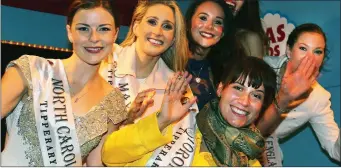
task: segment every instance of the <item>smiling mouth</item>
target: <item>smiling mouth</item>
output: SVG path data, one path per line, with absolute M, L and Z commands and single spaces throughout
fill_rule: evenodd
M 214 34 L 203 31 L 200 31 L 199 33 L 202 37 L 207 38 L 213 38 L 214 36 Z
M 231 106 L 232 112 L 238 115 L 242 116 L 246 116 L 250 114 L 249 112 L 245 111 L 233 106 Z
M 235 8 L 236 4 L 236 2 L 234 1 L 226 1 L 226 2 L 231 8 Z
M 84 47 L 87 52 L 92 53 L 98 53 L 105 47 Z
M 148 41 L 154 45 L 163 45 L 164 42 L 163 41 L 151 38 L 147 38 Z

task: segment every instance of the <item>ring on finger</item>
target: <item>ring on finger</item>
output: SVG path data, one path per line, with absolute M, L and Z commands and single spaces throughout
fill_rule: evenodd
M 182 75 L 179 75 L 177 78 L 177 80 L 181 80 L 182 79 Z

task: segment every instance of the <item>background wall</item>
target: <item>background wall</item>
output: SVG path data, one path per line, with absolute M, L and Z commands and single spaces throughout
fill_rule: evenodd
M 340 128 L 340 46 L 340 1 L 278 1 L 261 1 L 262 18 L 267 13 L 279 13 L 285 16 L 290 22 L 296 26 L 303 23 L 312 22 L 320 25 L 327 34 L 328 42 L 328 46 L 330 50 L 330 57 L 326 67 L 329 71 L 323 73 L 319 81 L 332 95 L 331 99 L 336 121 Z M 66 20 L 65 16 L 51 14 L 15 8 L 1 5 L 1 40 L 8 40 L 65 48 L 70 48 L 66 35 L 66 30 L 65 28 Z M 336 163 L 329 159 L 327 154 L 323 152 L 309 124 L 298 131 L 294 136 L 284 141 L 281 146 L 285 156 L 284 161 L 284 166 L 340 166 L 340 163 Z M 181 9 L 184 13 L 191 2 L 188 0 L 178 0 Z M 125 37 L 127 30 L 127 26 L 122 26 L 119 34 L 118 41 L 122 41 Z M 3 57 L 10 57 L 10 55 L 0 55 Z

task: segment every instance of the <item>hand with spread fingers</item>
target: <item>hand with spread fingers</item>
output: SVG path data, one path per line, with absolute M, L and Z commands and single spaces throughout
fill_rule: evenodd
M 293 67 L 292 61 L 288 61 L 284 75 L 282 79 L 281 86 L 280 88 L 276 99 L 281 109 L 284 109 L 284 107 L 288 108 L 289 104 L 296 100 L 298 98 L 309 90 L 316 80 L 319 73 L 319 69 L 317 68 L 316 67 L 316 63 L 313 57 L 304 57 L 298 67 L 295 70 Z
M 160 113 L 158 115 L 158 119 L 159 129 L 162 130 L 170 124 L 174 122 L 179 120 L 189 112 L 189 108 L 195 103 L 196 99 L 196 97 L 191 98 L 189 101 L 183 102 L 181 101 L 190 81 L 192 77 L 192 75 L 190 75 L 187 71 L 185 72 L 177 72 L 173 77 L 173 78 L 168 81 L 164 95 Z
M 153 88 L 145 90 L 144 90 L 141 92 L 139 92 L 129 109 L 128 112 L 128 119 L 122 124 L 124 125 L 133 123 L 135 119 L 139 118 L 144 113 L 148 106 L 154 102 L 153 97 L 155 94 L 155 89 Z

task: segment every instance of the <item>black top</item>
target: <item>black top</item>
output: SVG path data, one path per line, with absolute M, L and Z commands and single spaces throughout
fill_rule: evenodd
M 189 59 L 187 67 L 187 71 L 193 76 L 191 81 L 190 84 L 191 89 L 194 95 L 197 96 L 197 102 L 199 110 L 201 110 L 204 106 L 207 103 L 211 100 L 215 98 L 217 98 L 216 93 L 214 89 L 212 81 L 210 79 L 210 65 L 208 61 L 206 60 L 201 60 Z

